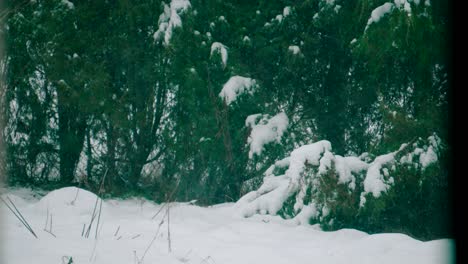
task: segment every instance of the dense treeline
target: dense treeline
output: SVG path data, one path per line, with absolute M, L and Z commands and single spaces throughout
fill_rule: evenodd
M 430 223 L 434 233 L 426 230 L 413 234 L 427 237 L 447 235 L 448 175 L 450 147 L 448 138 L 449 114 L 448 8 L 446 1 L 412 0 L 343 0 L 265 1 L 173 0 L 169 2 L 148 0 L 128 1 L 107 1 L 37 0 L 33 1 L 5 1 L 1 14 L 1 34 L 7 48 L 0 61 L 1 74 L 5 81 L 1 88 L 2 119 L 5 126 L 1 134 L 7 148 L 1 154 L 6 164 L 0 171 L 8 176 L 9 184 L 44 186 L 78 185 L 94 190 L 103 183 L 105 193 L 113 195 L 143 194 L 158 201 L 169 199 L 197 199 L 201 204 L 235 201 L 248 190 L 257 187 L 265 170 L 299 146 L 325 139 L 332 142 L 335 154 L 356 155 L 366 152 L 378 155 L 397 149 L 403 143 L 437 134 L 446 146 L 438 167 L 430 172 L 435 179 L 415 201 L 410 185 L 400 190 L 411 203 L 394 206 L 391 213 L 412 211 L 406 222 L 390 226 L 413 225 L 433 213 L 438 220 Z M 289 119 L 288 129 L 280 140 L 267 144 L 262 152 L 249 157 L 249 136 L 252 128 L 245 125 L 247 116 L 258 113 L 273 116 L 283 111 Z M 229 104 L 218 95 L 231 76 L 244 76 L 255 80 L 255 87 Z M 383 223 L 369 223 L 372 232 L 387 230 Z M 214 42 L 220 43 L 227 55 L 211 48 Z M 414 206 L 421 206 L 425 216 L 413 210 Z M 396 197 L 399 204 L 403 196 L 392 194 Z M 388 211 L 378 217 L 389 217 Z

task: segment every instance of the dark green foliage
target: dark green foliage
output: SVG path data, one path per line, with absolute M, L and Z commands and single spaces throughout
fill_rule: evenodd
M 367 196 L 366 206 L 360 210 L 357 220 L 351 226 L 371 233 L 390 232 L 395 232 L 404 233 L 422 240 L 430 240 L 438 238 L 444 238 L 452 236 L 451 231 L 451 217 L 446 213 L 451 211 L 448 184 L 448 176 L 446 170 L 442 167 L 446 166 L 445 154 L 443 154 L 441 163 L 431 165 L 423 171 L 419 169 L 405 165 L 399 165 L 394 173 L 395 177 L 395 182 L 393 187 L 379 198 L 375 198 L 370 195 Z
M 277 214 L 286 219 L 294 217 L 296 214 L 294 211 L 293 207 L 295 202 L 295 198 L 293 197 L 296 195 L 292 195 L 286 200 L 281 209 Z
M 5 39 L 6 53 L 0 59 L 1 76 L 6 80 L 0 92 L 2 139 L 7 148 L 0 150 L 6 166 L 0 166 L 0 174 L 7 174 L 9 183 L 50 188 L 71 185 L 97 190 L 103 180 L 106 196 L 141 195 L 159 201 L 169 199 L 186 200 L 197 199 L 201 205 L 232 201 L 261 185 L 265 170 L 299 146 L 326 139 L 334 146 L 333 152 L 341 155 L 368 152 L 377 155 L 395 150 L 402 144 L 437 133 L 444 143 L 448 142 L 449 88 L 448 3 L 433 0 L 431 7 L 411 2 L 411 15 L 398 7 L 365 29 L 372 10 L 386 2 L 382 0 L 337 0 L 330 5 L 321 0 L 242 1 L 192 0 L 190 9 L 180 13 L 182 25 L 174 28 L 169 43 L 152 37 L 160 27 L 159 18 L 169 1 L 105 1 L 73 1 L 72 9 L 61 0 L 6 1 L 0 15 L 0 36 Z M 448 205 L 447 169 L 450 163 L 446 149 L 441 163 L 423 171 L 398 166 L 395 176 L 395 187 L 379 199 L 369 197 L 367 206 L 360 211 L 358 195 L 363 187 L 358 182 L 353 193 L 337 182 L 333 169 L 321 178 L 319 194 L 308 189 L 308 197 L 328 206 L 330 214 L 319 221 L 327 231 L 345 227 L 356 227 L 372 232 L 400 230 L 423 239 L 448 235 L 446 212 Z M 284 111 L 289 119 L 289 126 L 280 141 L 267 144 L 261 154 L 248 158 L 250 129 L 245 124 L 246 117 L 253 114 L 274 115 Z M 257 84 L 252 93 L 241 95 L 228 106 L 218 95 L 224 85 L 234 74 L 255 79 Z M 219 42 L 226 46 L 228 53 L 227 66 L 222 65 L 220 53 L 210 54 L 212 42 Z M 295 215 L 290 207 L 280 213 L 286 217 Z M 291 46 L 299 47 L 299 54 L 292 54 Z M 291 8 L 288 16 L 283 13 L 286 6 Z M 354 175 L 362 183 L 364 175 Z M 278 168 L 275 174 L 285 173 Z M 428 225 L 417 225 L 424 220 Z
M 316 202 L 319 204 L 324 204 L 329 211 L 327 215 L 322 217 L 320 222 L 321 226 L 324 230 L 335 230 L 343 228 L 348 228 L 354 224 L 357 219 L 357 214 L 359 207 L 359 195 L 362 190 L 362 186 L 358 185 L 354 190 L 350 190 L 349 187 L 344 184 L 338 182 L 338 175 L 334 168 L 332 169 L 320 177 L 320 182 L 318 186 L 319 191 L 316 195 Z

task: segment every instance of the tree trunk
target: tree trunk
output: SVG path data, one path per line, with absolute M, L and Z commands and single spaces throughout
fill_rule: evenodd
M 138 187 L 138 183 L 140 179 L 141 175 L 141 172 L 145 164 L 146 158 L 143 160 L 140 158 L 136 158 L 131 166 L 131 170 L 130 181 L 131 186 L 137 189 L 139 189 Z
M 60 177 L 61 183 L 70 184 L 74 181 L 74 172 L 77 165 L 84 142 L 85 133 L 86 131 L 86 121 L 85 119 L 76 107 L 69 107 L 61 100 L 63 95 L 58 91 L 58 100 L 59 128 L 58 134 L 59 138 Z
M 107 131 L 107 165 L 108 173 L 106 185 L 111 189 L 115 189 L 117 184 L 118 183 L 117 178 L 118 177 L 115 164 L 116 156 L 115 154 L 116 140 L 115 128 L 114 128 L 113 124 L 108 124 Z

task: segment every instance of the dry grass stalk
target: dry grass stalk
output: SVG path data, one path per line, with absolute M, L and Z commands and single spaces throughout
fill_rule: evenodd
M 30 232 L 34 237 L 38 238 L 37 236 L 27 221 L 23 216 L 21 213 L 10 198 L 7 195 L 8 202 L 9 200 L 10 205 L 0 196 L 0 198 L 2 201 L 8 208 L 17 218 Z M 13 208 L 10 206 L 11 205 L 13 206 Z M 14 207 L 14 211 L 13 209 Z

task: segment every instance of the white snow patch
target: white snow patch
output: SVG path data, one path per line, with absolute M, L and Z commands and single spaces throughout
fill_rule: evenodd
M 401 9 L 404 9 L 409 15 L 411 12 L 411 8 L 410 4 L 408 0 L 394 0 L 395 6 Z
M 331 144 L 328 140 L 323 140 L 315 143 L 303 146 L 296 149 L 291 153 L 291 157 L 290 166 L 286 174 L 291 176 L 293 179 L 297 180 L 302 172 L 305 166 L 306 162 L 312 165 L 319 166 L 322 155 L 327 152 L 331 152 Z
M 262 116 L 262 114 L 252 114 L 254 115 L 250 115 L 246 118 L 245 125 L 247 127 L 253 127 L 259 120 Z
M 256 85 L 256 81 L 253 79 L 247 77 L 237 76 L 233 76 L 225 83 L 219 95 L 226 103 L 228 105 L 229 105 L 237 99 L 237 96 L 241 95 L 244 93 L 252 93 L 252 88 Z
M 295 212 L 299 211 L 304 205 L 304 199 L 306 194 L 306 190 L 307 184 L 304 184 L 303 172 L 307 164 L 315 166 L 319 166 L 321 157 L 325 155 L 325 153 L 331 151 L 331 142 L 324 140 L 318 142 L 300 147 L 291 152 L 290 159 L 290 164 L 288 169 L 285 174 L 290 180 L 288 187 L 289 193 L 295 193 L 298 189 L 299 191 L 296 197 L 296 201 L 294 207 Z
M 366 32 L 368 28 L 372 23 L 377 23 L 383 17 L 388 13 L 390 13 L 392 9 L 395 6 L 391 3 L 388 2 L 376 8 L 371 12 L 371 16 L 368 20 L 365 30 Z
M 158 30 L 154 33 L 153 37 L 156 42 L 164 38 L 164 45 L 168 46 L 171 38 L 173 30 L 178 27 L 182 27 L 182 23 L 180 15 L 188 10 L 192 6 L 188 0 L 172 0 L 170 5 L 164 4 L 164 11 L 159 17 L 158 22 L 159 26 Z
M 253 191 L 243 196 L 236 204 L 236 210 L 244 217 L 249 217 L 254 215 L 259 212 L 263 211 L 274 216 L 281 209 L 285 201 L 292 195 L 299 191 L 296 197 L 296 201 L 294 208 L 296 212 L 304 208 L 303 199 L 305 195 L 305 190 L 301 189 L 301 182 L 303 179 L 303 174 L 306 164 L 319 165 L 319 161 L 324 152 L 332 150 L 330 142 L 324 140 L 312 144 L 303 146 L 293 151 L 289 157 L 276 163 L 282 167 L 289 166 L 284 175 L 277 176 L 273 175 L 273 166 L 266 171 L 263 183 L 257 191 Z M 303 223 L 307 222 L 303 218 L 307 215 L 316 215 L 310 206 L 309 210 L 299 216 L 298 222 Z
M 275 176 L 273 173 L 274 170 L 276 166 L 276 168 L 280 168 L 289 167 L 290 161 L 290 157 L 287 157 L 283 159 L 275 162 L 275 164 L 271 166 L 265 171 L 264 175 L 267 176 Z
M 288 47 L 288 51 L 289 51 L 295 55 L 299 54 L 300 52 L 300 47 L 296 45 L 292 45 Z
M 282 14 L 278 14 L 274 19 L 275 20 L 277 20 L 280 24 L 284 19 L 285 18 L 290 15 L 291 11 L 291 7 L 287 6 L 283 9 L 283 10 Z M 267 25 L 268 24 L 269 27 L 270 24 L 268 23 L 267 23 L 264 25 L 267 26 Z M 273 19 L 272 20 L 273 22 Z
M 313 219 L 318 217 L 319 215 L 319 213 L 315 205 L 314 204 L 311 204 L 303 206 L 302 210 L 292 219 L 293 222 L 298 225 L 309 225 L 310 218 L 311 219 Z
M 289 196 L 288 187 L 289 178 L 284 175 L 280 176 L 266 176 L 262 185 L 257 191 L 253 191 L 245 195 L 236 203 L 236 207 L 240 213 L 244 217 L 248 217 L 252 216 L 257 213 L 262 211 L 271 215 L 274 215 L 282 208 L 283 204 Z
M 432 146 L 429 146 L 426 152 L 421 153 L 421 154 L 419 158 L 419 162 L 421 165 L 423 169 L 424 169 L 431 164 L 436 162 L 438 159 L 438 157 Z
M 96 202 L 96 200 L 101 200 L 95 194 L 85 190 L 74 187 L 66 187 L 61 189 L 55 190 L 49 193 L 45 196 L 36 204 L 35 209 L 40 210 L 48 210 L 53 213 L 57 211 L 63 212 L 73 212 L 74 214 L 85 215 L 92 214 L 93 207 L 90 207 L 91 203 L 93 206 Z
M 213 44 L 212 42 L 210 56 L 211 56 L 216 52 L 220 53 L 221 55 L 222 62 L 224 67 L 226 67 L 227 63 L 228 55 L 226 47 L 222 43 L 218 42 L 214 42 Z
M 74 9 L 75 7 L 73 3 L 68 0 L 62 0 L 61 3 L 67 7 L 69 9 Z
M 428 138 L 430 145 L 437 149 L 439 149 L 439 148 L 441 144 L 441 139 L 435 134 L 429 137 Z
M 337 155 L 332 154 L 331 152 L 327 150 L 323 154 L 319 162 L 318 173 L 320 175 L 327 173 L 332 167 L 332 163 L 334 164 L 334 168 L 339 175 L 338 182 L 344 184 L 348 184 L 348 187 L 352 190 L 354 190 L 356 186 L 356 180 L 353 173 L 359 173 L 366 170 L 369 165 L 363 161 L 356 157 L 344 157 Z
M 387 2 L 373 10 L 365 28 L 364 32 L 366 32 L 368 28 L 372 23 L 376 23 L 387 14 L 391 12 L 396 8 L 397 8 L 406 12 L 408 16 L 411 16 L 412 10 L 410 2 L 412 1 L 417 5 L 419 5 L 419 0 L 394 0 L 392 4 L 392 2 Z
M 361 193 L 361 197 L 360 206 L 363 206 L 365 202 L 365 198 L 362 198 L 368 193 L 372 193 L 375 198 L 380 197 L 381 193 L 387 190 L 390 186 L 390 182 L 387 181 L 381 173 L 381 171 L 384 165 L 388 165 L 392 164 L 395 160 L 395 155 L 396 151 L 391 153 L 379 156 L 370 164 L 366 174 L 366 177 L 364 181 L 364 192 Z
M 261 155 L 265 145 L 274 142 L 280 143 L 281 139 L 289 124 L 289 120 L 287 116 L 284 112 L 282 112 L 269 119 L 268 116 L 263 116 L 257 123 L 256 120 L 262 115 L 258 114 L 252 115 L 247 117 L 246 122 L 246 126 L 252 128 L 252 130 L 247 141 L 247 145 L 250 145 L 249 158 L 252 159 L 254 154 Z
M 335 13 L 339 13 L 340 8 L 341 10 L 341 5 L 336 5 L 334 8 Z
M 426 167 L 438 161 L 438 155 L 437 153 L 440 147 L 441 140 L 438 136 L 434 134 L 428 138 L 429 145 L 425 145 L 421 147 L 418 147 L 418 143 L 413 144 L 414 149 L 412 152 L 408 153 L 400 158 L 400 163 L 413 165 L 416 167 L 420 166 L 423 171 Z M 400 150 L 407 145 L 403 144 Z
M 280 14 L 276 16 L 275 18 L 280 24 L 282 22 L 283 18 L 284 17 Z
M 290 15 L 291 13 L 291 8 L 290 6 L 286 6 L 283 10 L 283 17 L 286 17 Z
M 95 227 L 97 223 L 96 218 L 88 239 L 82 236 L 83 225 L 89 224 L 95 202 L 95 196 L 82 189 L 69 188 L 58 190 L 52 195 L 48 195 L 38 202 L 14 195 L 7 189 L 5 194 L 11 198 L 40 239 L 34 238 L 2 202 L 0 204 L 2 240 L 9 242 L 2 244 L 1 263 L 27 264 L 32 263 L 67 263 L 71 257 L 74 263 L 116 264 L 141 263 L 164 263 L 168 264 L 185 263 L 189 264 L 212 263 L 234 264 L 241 263 L 258 263 L 279 264 L 284 263 L 307 264 L 312 259 L 319 263 L 327 264 L 338 263 L 383 263 L 420 264 L 454 263 L 455 242 L 451 239 L 444 239 L 422 242 L 399 233 L 370 235 L 353 229 L 344 229 L 332 232 L 323 232 L 315 226 L 296 226 L 302 220 L 306 221 L 307 217 L 285 220 L 277 216 L 261 215 L 246 219 L 235 215 L 235 204 L 223 204 L 207 207 L 201 207 L 187 203 L 156 204 L 145 199 L 104 200 L 99 226 L 97 239 L 95 239 Z M 43 230 L 48 211 L 37 204 L 61 205 L 61 209 L 49 207 L 49 219 L 53 216 L 52 231 L 56 237 Z M 172 251 L 168 252 L 168 221 L 163 221 L 166 210 L 162 210 L 154 220 L 150 218 L 164 206 L 170 206 L 170 235 Z M 306 216 L 317 214 L 313 205 L 308 205 L 300 212 Z M 78 190 L 78 196 L 74 205 L 66 204 L 74 199 Z M 69 210 L 63 208 L 85 208 L 90 210 Z M 151 244 L 143 260 L 142 256 Z M 285 251 L 285 240 L 289 245 Z M 27 244 L 27 255 L 24 251 Z
M 354 190 L 356 186 L 355 182 L 356 180 L 352 173 L 358 173 L 364 171 L 368 169 L 369 165 L 356 157 L 342 157 L 338 155 L 335 155 L 335 168 L 339 175 L 339 182 L 344 184 L 349 183 L 349 189 Z

